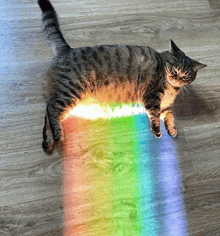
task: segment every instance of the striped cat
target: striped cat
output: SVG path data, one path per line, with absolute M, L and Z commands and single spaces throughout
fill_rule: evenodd
M 146 109 L 149 117 L 153 134 L 157 137 L 161 137 L 160 126 L 160 118 L 162 118 L 169 135 L 175 137 L 177 133 L 174 122 L 174 117 L 172 111 L 172 105 L 181 87 L 189 84 L 196 79 L 197 71 L 207 66 L 188 57 L 177 46 L 171 39 L 171 52 L 167 51 L 160 53 L 151 48 L 146 46 L 110 45 L 105 45 L 89 47 L 71 48 L 65 40 L 60 30 L 56 13 L 49 0 L 37 0 L 42 12 L 43 30 L 45 37 L 50 45 L 55 56 L 53 60 L 52 65 L 47 74 L 48 81 L 47 104 L 44 128 L 43 129 L 43 150 L 48 153 L 52 152 L 55 143 L 62 140 L 62 127 L 61 123 L 65 113 L 71 108 L 77 105 L 78 101 L 86 99 L 88 97 L 93 97 L 101 101 L 142 102 Z

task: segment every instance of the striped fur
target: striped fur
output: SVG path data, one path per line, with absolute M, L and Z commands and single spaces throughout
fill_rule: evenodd
M 177 135 L 174 123 L 174 117 L 172 113 L 172 105 L 181 87 L 190 83 L 195 79 L 197 71 L 206 65 L 189 58 L 171 40 L 171 52 L 168 51 L 160 53 L 149 47 L 143 46 L 115 45 L 103 45 L 90 47 L 70 48 L 61 33 L 55 11 L 49 0 L 37 0 L 42 11 L 43 27 L 44 34 L 55 55 L 52 65 L 47 74 L 47 105 L 43 135 L 43 148 L 45 152 L 51 153 L 55 143 L 62 140 L 62 121 L 69 109 L 77 105 L 78 102 L 92 96 L 100 101 L 142 102 L 146 109 L 150 119 L 152 131 L 156 137 L 161 137 L 160 126 L 160 118 L 163 118 L 166 127 L 169 134 L 174 137 Z

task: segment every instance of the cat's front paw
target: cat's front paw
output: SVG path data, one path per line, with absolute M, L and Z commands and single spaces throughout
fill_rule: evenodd
M 173 137 L 176 137 L 177 135 L 177 131 L 175 127 L 173 128 L 167 129 L 168 134 Z
M 157 138 L 161 138 L 162 137 L 162 133 L 160 132 L 160 128 L 158 127 L 152 127 L 152 131 L 155 137 Z
M 158 133 L 154 133 L 154 136 L 157 138 L 161 138 L 162 137 L 162 133 L 160 132 Z

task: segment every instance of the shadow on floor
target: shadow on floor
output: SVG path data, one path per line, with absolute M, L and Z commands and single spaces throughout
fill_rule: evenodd
M 213 112 L 216 108 L 217 107 L 213 104 L 211 104 L 206 101 L 198 95 L 195 89 L 192 88 L 194 87 L 188 86 L 183 90 L 182 89 L 180 93 L 178 96 L 175 101 L 174 108 L 174 112 L 176 117 L 181 118 L 196 116 L 200 116 L 205 114 L 209 114 Z

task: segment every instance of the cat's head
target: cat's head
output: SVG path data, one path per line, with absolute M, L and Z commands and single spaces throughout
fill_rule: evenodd
M 167 56 L 165 64 L 165 75 L 167 80 L 172 86 L 177 87 L 181 87 L 190 83 L 195 80 L 198 69 L 199 70 L 207 66 L 186 56 L 184 52 L 177 47 L 175 43 L 171 40 L 171 52 Z

